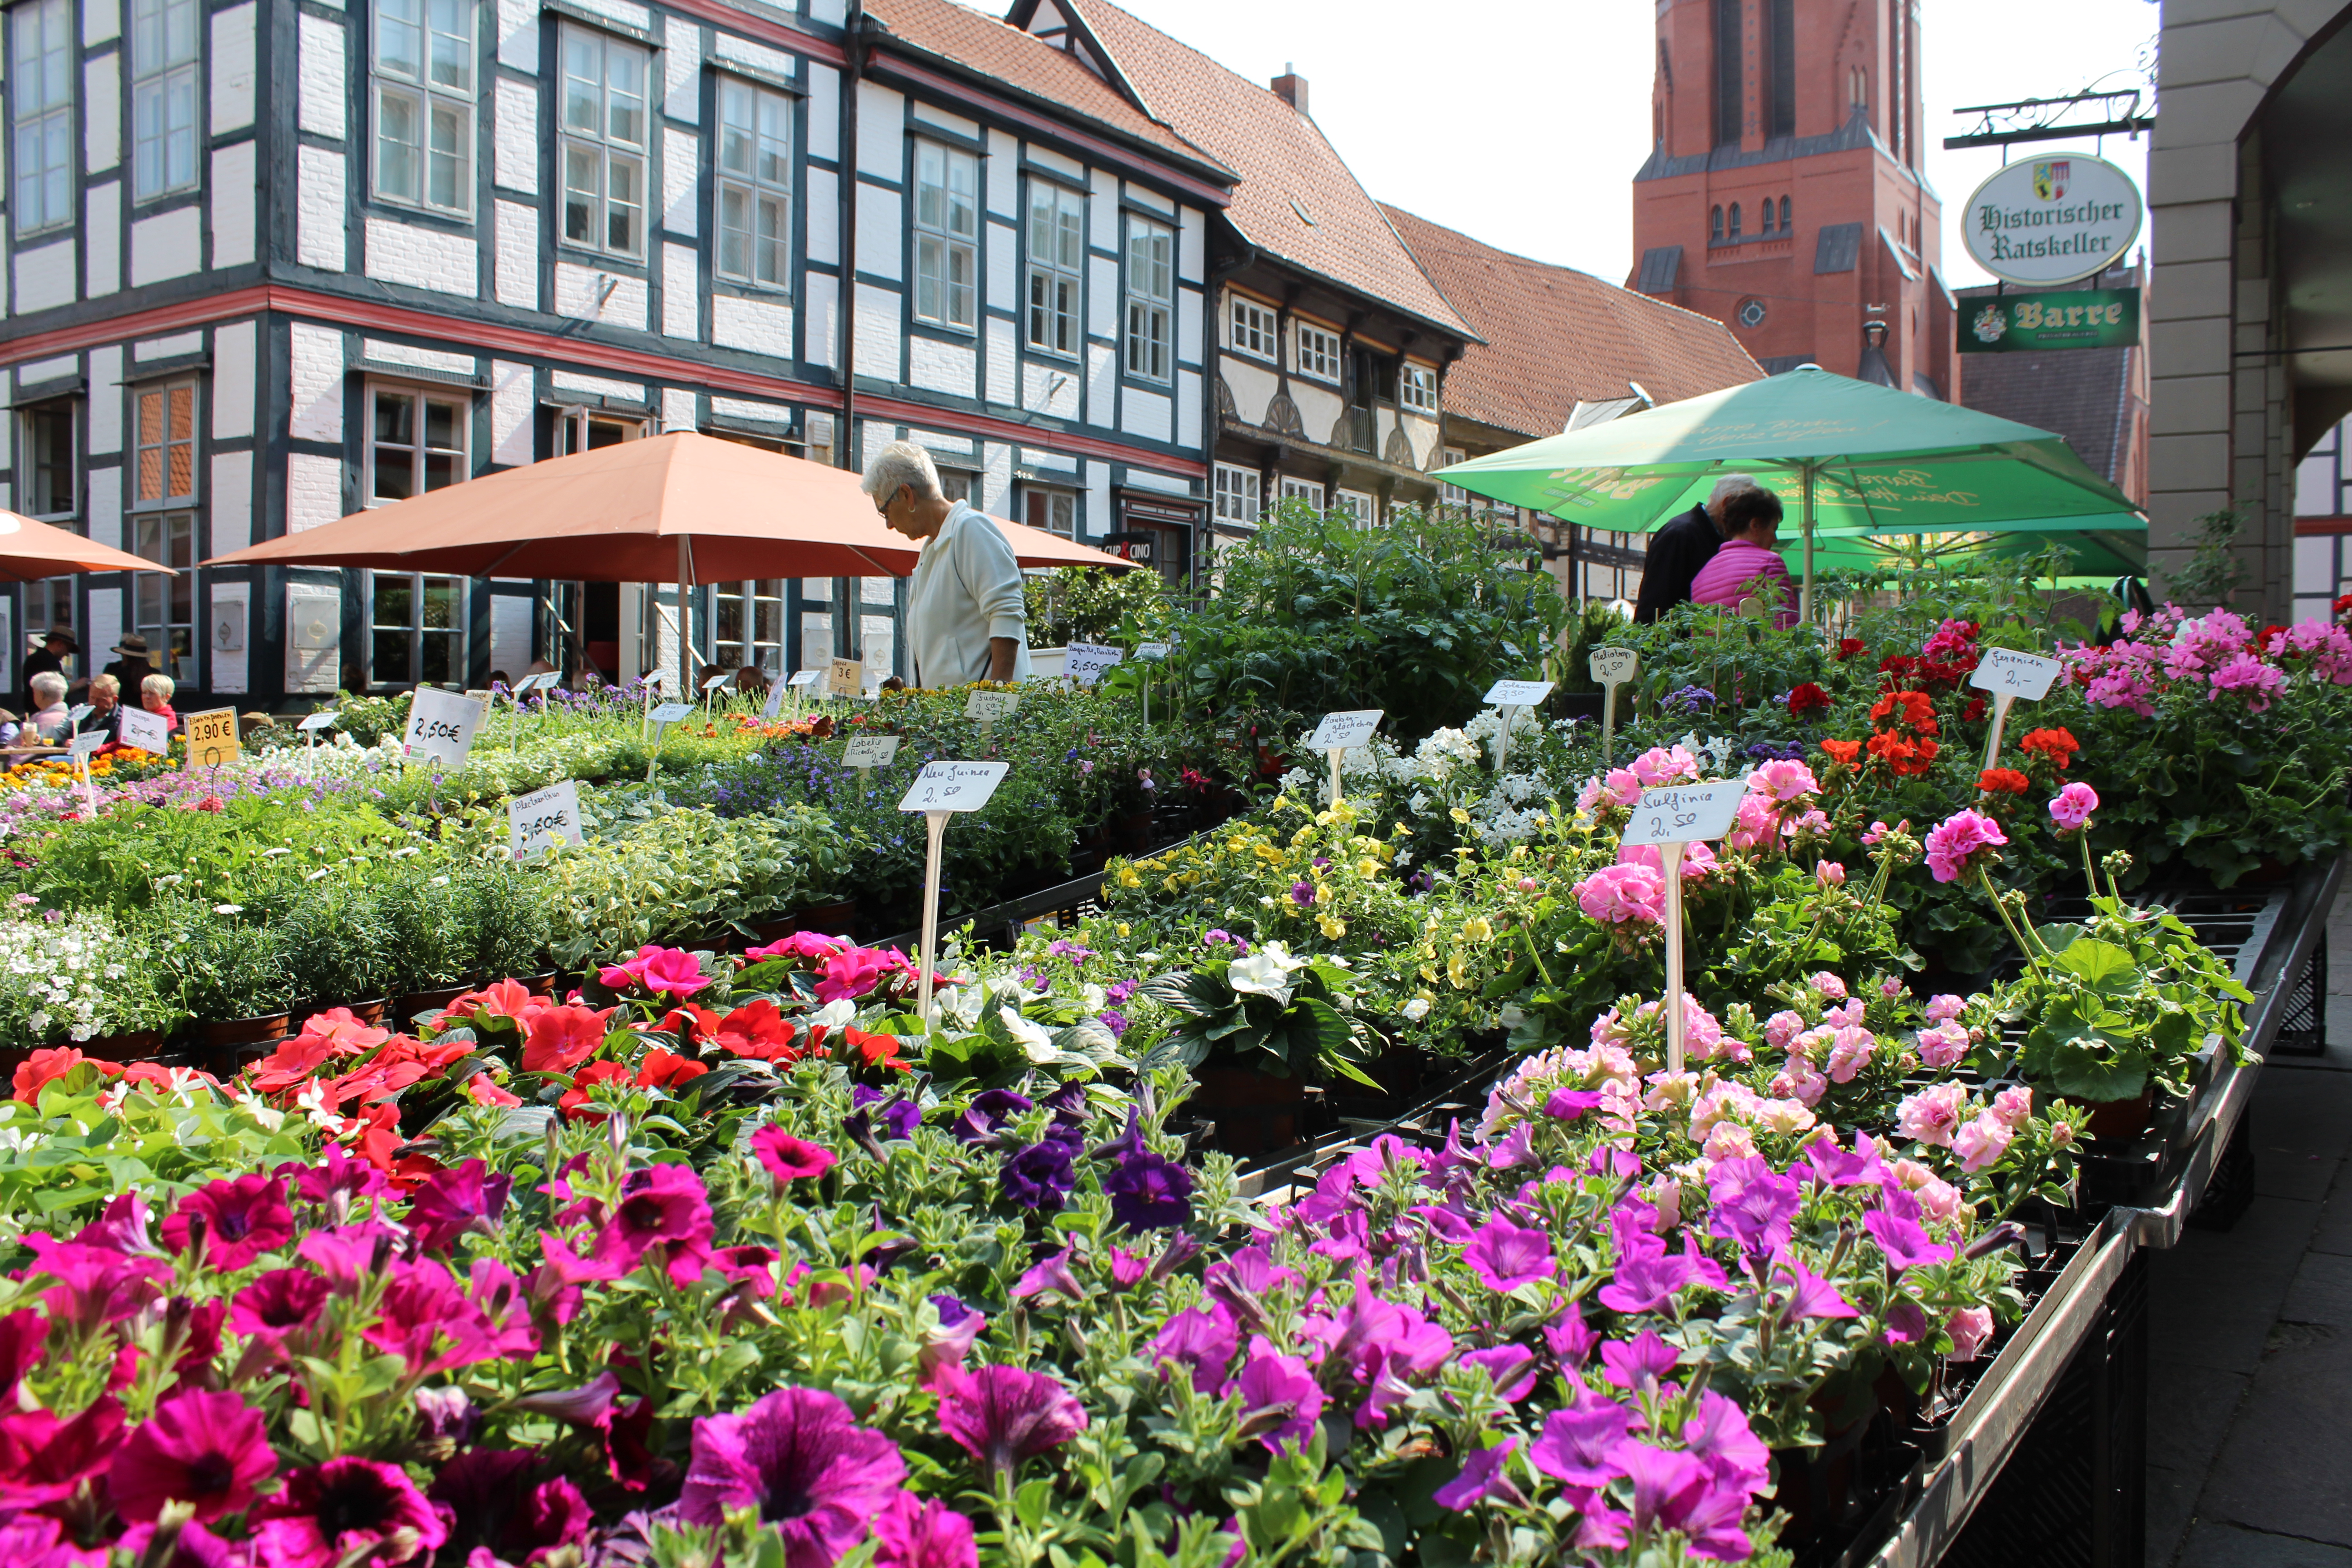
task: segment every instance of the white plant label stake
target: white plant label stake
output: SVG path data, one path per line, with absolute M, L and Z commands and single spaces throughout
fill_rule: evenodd
M 1592 650 L 1589 662 L 1590 678 L 1604 688 L 1603 742 L 1604 764 L 1613 761 L 1613 742 L 1618 689 L 1633 679 L 1639 670 L 1639 654 L 1632 648 L 1609 647 Z
M 1066 651 L 1065 674 L 1081 687 L 1090 687 L 1097 682 L 1102 673 L 1122 662 L 1125 657 L 1122 650 L 1112 647 L 1073 642 L 1067 645 Z
M 707 711 L 715 701 L 715 692 L 728 684 L 731 677 L 722 672 L 708 679 L 702 683 L 701 697 Z
M 124 744 L 158 755 L 167 752 L 169 744 L 169 726 L 162 717 L 145 710 L 126 707 L 121 710 L 120 734 Z
M 546 788 L 509 800 L 510 849 L 517 859 L 553 844 L 579 845 L 584 842 L 576 782 L 567 779 Z
M 1621 838 L 1621 847 L 1654 844 L 1659 850 L 1664 889 L 1665 960 L 1666 978 L 1664 1005 L 1668 1022 L 1668 1071 L 1679 1073 L 1685 1064 L 1684 961 L 1681 862 L 1689 844 L 1722 837 L 1732 826 L 1747 787 L 1744 780 L 1732 780 L 1711 784 L 1643 788 L 1632 818 Z
M 901 812 L 922 812 L 926 816 L 928 835 L 926 871 L 922 902 L 919 1013 L 927 1032 L 930 1027 L 943 835 L 953 814 L 978 810 L 987 803 L 1009 771 L 1009 763 L 1001 762 L 932 762 L 921 770 L 898 805 Z
M 107 743 L 107 737 L 102 731 L 71 735 L 68 743 L 68 750 L 83 790 L 88 814 L 94 817 L 98 810 L 94 791 L 94 783 L 89 770 L 89 757 Z
M 688 717 L 694 711 L 692 703 L 671 700 L 648 710 L 648 721 L 653 729 L 654 748 L 648 761 L 646 782 L 649 784 L 654 781 L 659 755 L 669 726 Z
M 1138 645 L 1134 656 L 1139 663 L 1164 665 L 1170 657 L 1171 645 L 1164 642 L 1145 642 Z M 1147 675 L 1141 686 L 1142 722 L 1147 729 L 1150 724 L 1150 692 L 1151 683 Z
M 1498 776 L 1504 772 L 1511 731 L 1520 709 L 1539 704 L 1548 698 L 1556 684 L 1552 681 L 1500 679 L 1486 694 L 1484 700 L 1497 707 L 1500 724 L 1495 746 L 1495 770 Z
M 977 689 L 971 693 L 966 709 L 966 716 L 978 721 L 983 750 L 992 743 L 992 727 L 997 721 L 1010 717 L 1017 710 L 1020 700 L 1016 693 Z
M 1310 748 L 1324 752 L 1328 757 L 1331 778 L 1331 801 L 1336 805 L 1342 797 L 1341 758 L 1346 751 L 1367 744 L 1379 727 L 1385 712 L 1381 710 L 1332 711 L 1325 715 L 1307 742 Z
M 860 776 L 861 792 L 870 782 L 871 768 L 887 765 L 893 760 L 901 738 L 896 735 L 860 735 L 848 740 L 844 755 L 845 764 L 856 770 Z
M 2008 713 L 2013 701 L 2021 697 L 2040 701 L 2064 668 L 2060 660 L 2048 657 L 2004 648 L 1983 648 L 1979 664 L 1969 678 L 1969 686 L 1992 693 L 1993 715 L 1983 765 L 1988 770 L 1997 765 Z
M 782 679 L 771 683 L 762 710 L 762 721 L 768 722 L 773 722 L 779 714 L 784 698 L 789 688 Z
M 408 755 L 432 757 L 453 768 L 464 765 L 486 710 L 487 701 L 422 685 L 414 690 L 410 715 L 403 742 Z
M 314 749 L 318 745 L 320 733 L 334 725 L 340 718 L 339 710 L 322 710 L 305 716 L 298 725 L 298 730 L 305 733 L 308 744 Z

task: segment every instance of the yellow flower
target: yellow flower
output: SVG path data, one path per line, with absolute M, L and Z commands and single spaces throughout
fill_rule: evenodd
M 1367 857 L 1358 861 L 1357 869 L 1360 875 L 1368 878 L 1375 877 L 1379 873 L 1380 867 L 1373 858 Z
M 1179 879 L 1171 874 L 1163 880 L 1163 889 L 1171 894 L 1180 890 Z
M 1326 912 L 1318 918 L 1318 923 L 1325 937 L 1336 941 L 1344 935 L 1347 928 L 1345 921 Z
M 1476 917 L 1465 922 L 1463 929 L 1465 941 L 1480 942 L 1490 940 L 1493 934 L 1493 929 L 1489 921 L 1483 917 Z
M 1118 881 L 1120 887 L 1129 889 L 1139 888 L 1142 884 L 1142 879 L 1131 866 L 1123 866 L 1118 872 Z
M 1472 820 L 1468 813 L 1464 807 L 1456 806 L 1451 809 L 1450 816 L 1455 823 L 1466 825 Z
M 1118 935 L 1122 938 L 1128 938 L 1130 934 L 1130 929 L 1128 922 L 1118 922 L 1115 928 Z
M 1312 826 L 1303 826 L 1290 838 L 1290 843 L 1293 847 L 1301 847 L 1311 841 L 1314 836 Z
M 1458 948 L 1449 959 L 1446 971 L 1448 978 L 1457 989 L 1468 989 L 1465 956 Z

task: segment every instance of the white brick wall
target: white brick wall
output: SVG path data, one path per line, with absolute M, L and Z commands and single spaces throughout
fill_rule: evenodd
M 833 171 L 806 166 L 804 175 L 804 226 L 807 260 L 836 265 L 839 260 L 839 188 L 837 177 Z
M 538 214 L 533 207 L 501 200 L 495 203 L 496 248 L 494 270 L 496 298 L 500 304 L 532 310 L 540 309 L 539 291 Z
M 458 296 L 474 297 L 478 293 L 478 243 L 468 236 L 370 216 L 365 226 L 365 270 L 368 277 Z
M 551 373 L 551 384 L 557 393 L 575 393 L 614 398 L 641 404 L 648 400 L 646 384 L 559 370 Z
M 256 5 L 247 3 L 216 12 L 212 15 L 211 109 L 210 132 L 216 136 L 254 122 L 255 115 L 256 51 L 255 45 Z
M 536 77 L 539 71 L 539 51 L 538 43 L 541 12 L 537 0 L 498 0 L 499 60 L 506 66 Z
M 911 336 L 908 342 L 909 384 L 969 398 L 976 395 L 977 368 L 975 349 L 970 342 L 950 342 L 920 336 Z
M 17 253 L 14 259 L 16 312 L 27 313 L 73 302 L 76 297 L 76 246 L 70 237 Z
M 692 431 L 697 427 L 697 395 L 690 390 L 679 388 L 664 388 L 660 395 L 660 433 Z
M 1118 351 L 1107 345 L 1089 345 L 1087 351 L 1087 383 L 1086 405 L 1082 416 L 1087 422 L 1105 426 L 1111 426 L 1115 421 Z
M 298 147 L 297 259 L 302 265 L 337 272 L 346 270 L 347 209 L 344 155 L 327 150 L 302 145 Z
M 288 507 L 287 531 L 290 534 L 331 522 L 343 516 L 343 462 L 338 458 L 294 452 L 288 457 Z
M 1198 283 L 1204 281 L 1205 234 L 1205 217 L 1199 209 L 1188 206 L 1181 210 L 1178 247 L 1178 275 L 1181 280 Z
M 627 0 L 572 0 L 585 10 L 644 31 L 650 31 L 652 26 L 650 12 L 646 6 L 631 3 Z
M 1010 406 L 1015 403 L 1015 335 L 1013 322 L 998 318 L 990 318 L 985 321 L 986 332 L 986 402 L 1002 406 Z
M 1086 520 L 1083 525 L 1086 533 L 1097 535 L 1114 531 L 1116 524 L 1111 495 L 1110 466 L 1105 462 L 1090 460 L 1086 463 L 1087 483 Z
M 663 109 L 671 118 L 691 123 L 698 121 L 699 80 L 702 55 L 702 31 L 699 26 L 673 12 L 666 17 L 664 63 L 666 84 Z
M 121 288 L 121 200 L 120 181 L 106 181 L 86 188 L 85 247 L 86 294 L 93 298 L 113 293 Z
M 724 416 L 790 428 L 794 423 L 792 408 L 782 405 L 750 400 L 713 397 L 711 401 L 713 417 Z
M 901 220 L 902 200 L 898 194 L 867 184 L 856 192 L 855 264 L 859 274 L 897 281 L 902 278 L 905 232 Z
M 977 121 L 945 111 L 919 100 L 911 103 L 911 118 L 919 123 L 940 127 L 966 141 L 979 141 L 982 136 L 981 127 Z
M 1008 515 L 1014 448 L 1007 444 L 990 444 L 984 447 L 984 468 L 982 509 L 995 515 Z
M 1201 344 L 1203 333 L 1202 318 L 1202 300 L 1199 290 L 1184 288 L 1177 292 L 1176 359 L 1180 364 L 1199 364 L 1201 360 Z
M 1092 198 L 1088 204 L 1091 245 L 1094 248 L 1116 251 L 1119 246 L 1119 205 L 1118 198 L 1118 183 L 1115 176 L 1102 170 L 1089 171 Z
M 505 466 L 522 466 L 534 460 L 535 372 L 530 364 L 498 361 L 493 366 L 491 380 L 491 461 Z
M 120 54 L 112 53 L 85 63 L 84 110 L 86 172 L 94 174 L 114 167 L 119 163 L 121 117 L 120 89 Z
M 202 212 L 198 205 L 189 205 L 133 222 L 131 227 L 129 272 L 131 285 L 137 288 L 172 278 L 194 273 L 202 269 Z
M 217 326 L 213 333 L 212 400 L 213 436 L 218 440 L 250 436 L 255 432 L 255 394 L 257 373 L 257 328 L 252 321 L 238 321 Z M 226 548 L 215 543 L 215 552 Z
M 900 379 L 901 337 L 901 295 L 898 290 L 877 288 L 862 283 L 856 285 L 854 322 L 856 374 L 892 381 Z
M 1006 132 L 992 129 L 988 134 L 988 155 L 983 169 L 986 184 L 986 206 L 992 215 L 1017 222 L 1020 218 L 1018 183 L 1019 140 Z
M 1167 441 L 1171 434 L 1171 400 L 1166 395 L 1130 387 L 1126 390 L 1121 405 L 1120 427 L 1127 433 L 1142 438 Z
M 16 385 L 20 387 L 71 376 L 79 374 L 81 363 L 78 354 L 68 354 L 49 359 L 16 365 L 14 373 Z M 6 421 L 0 421 L 0 436 L 5 436 Z
M 383 340 L 362 339 L 362 356 L 372 362 L 471 376 L 478 370 L 478 361 L 472 354 L 445 352 Z
M 255 456 L 249 451 L 213 454 L 210 466 L 210 514 L 213 551 L 217 553 L 245 547 L 252 542 L 255 531 L 252 511 Z
M 1043 144 L 1030 143 L 1024 151 L 1027 159 L 1072 181 L 1084 182 L 1087 175 L 1085 166 L 1077 161 Z
M 302 131 L 337 140 L 345 138 L 347 126 L 345 28 L 342 24 L 305 12 L 299 16 L 298 127 Z
M 121 445 L 122 399 L 121 394 L 122 351 L 119 345 L 93 348 L 89 354 L 88 377 L 90 394 L 87 407 L 89 452 L 94 457 L 119 452 Z
M 204 347 L 204 337 L 200 330 L 138 342 L 131 346 L 133 362 L 164 359 L 200 353 Z
M 121 494 L 122 470 L 119 466 L 89 468 L 85 479 L 89 510 L 89 537 L 99 542 L 121 549 Z M 92 647 L 106 647 L 93 638 Z
M 255 258 L 257 239 L 256 198 L 257 195 L 256 142 L 247 141 L 218 149 L 213 155 L 210 211 L 211 268 L 221 268 L 250 264 Z
M 803 358 L 804 363 L 832 368 L 837 364 L 841 324 L 839 284 L 831 275 L 806 273 L 803 289 L 804 342 Z
M 687 340 L 697 340 L 699 335 L 698 302 L 699 277 L 698 256 L 693 246 L 666 243 L 663 247 L 663 334 Z
M 290 412 L 289 432 L 293 438 L 339 443 L 344 438 L 343 390 L 346 365 L 343 336 L 340 330 L 297 321 L 290 328 Z
M 1118 261 L 1106 258 L 1093 258 L 1090 261 L 1087 282 L 1087 316 L 1088 335 L 1100 338 L 1115 338 L 1118 334 L 1120 309 Z
M 1075 363 L 1060 363 L 1034 358 L 1023 362 L 1021 406 L 1031 411 L 1046 413 L 1059 418 L 1076 419 L 1081 413 L 1081 384 L 1079 368 Z
M 810 94 L 806 121 L 808 127 L 806 150 L 810 156 L 831 161 L 838 159 L 838 142 L 840 74 L 831 67 L 811 63 L 805 81 Z
M 1188 448 L 1197 448 L 1202 443 L 1203 382 L 1200 372 L 1186 370 L 1179 373 L 1176 403 L 1178 444 Z
M 645 279 L 559 260 L 555 268 L 555 314 L 646 331 L 647 326 L 648 291 Z
M 869 81 L 858 82 L 857 169 L 896 182 L 904 178 L 904 95 Z
M 799 76 L 800 61 L 796 56 L 722 31 L 716 35 L 712 52 L 719 58 L 736 61 L 769 74 L 789 79 L 795 79 Z
M 1018 242 L 1017 230 L 1010 225 L 991 223 L 986 226 L 986 298 L 988 305 L 994 309 L 1010 310 L 1015 309 L 1020 300 L 1015 273 Z
M 793 358 L 793 310 L 789 304 L 726 296 L 712 297 L 712 342 L 780 359 Z
M 666 133 L 663 172 L 664 201 L 663 225 L 670 233 L 689 237 L 698 236 L 698 198 L 699 136 L 672 128 Z
M 537 194 L 540 149 L 537 89 L 502 77 L 496 82 L 493 180 L 499 187 L 525 194 Z

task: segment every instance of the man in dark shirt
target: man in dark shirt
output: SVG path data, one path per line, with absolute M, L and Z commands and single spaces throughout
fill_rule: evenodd
M 26 656 L 23 673 L 28 698 L 27 712 L 39 705 L 29 701 L 30 681 L 34 676 L 45 672 L 64 674 L 64 658 L 79 653 L 78 640 L 65 628 L 51 628 L 42 640 L 41 647 Z
M 1716 486 L 1706 504 L 1696 506 L 1656 531 L 1648 545 L 1633 619 L 1640 624 L 1652 624 L 1675 605 L 1690 602 L 1692 581 L 1717 552 L 1722 542 L 1719 521 L 1723 501 L 1734 491 L 1756 487 L 1752 476 L 1727 475 Z

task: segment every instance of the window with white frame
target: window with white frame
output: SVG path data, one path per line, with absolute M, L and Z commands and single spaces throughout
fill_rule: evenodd
M 969 329 L 976 325 L 977 160 L 967 153 L 928 141 L 915 143 L 915 205 L 916 317 L 929 322 Z
M 1079 351 L 1082 278 L 1085 259 L 1085 198 L 1077 193 L 1044 179 L 1032 179 L 1029 207 L 1027 332 L 1029 347 L 1061 355 L 1076 356 Z
M 568 244 L 613 256 L 641 257 L 645 242 L 646 173 L 648 141 L 647 84 L 649 54 L 646 49 L 591 29 L 566 26 L 562 34 L 562 103 L 561 119 L 564 198 L 562 238 Z
M 8 67 L 14 89 L 15 217 L 16 233 L 23 235 L 71 221 L 74 131 L 72 12 L 70 0 L 37 0 L 16 7 L 10 17 L 11 47 Z
M 1278 330 L 1276 310 L 1242 295 L 1231 295 L 1230 345 L 1235 353 L 1269 362 L 1278 360 Z
M 403 500 L 461 482 L 471 475 L 467 455 L 471 399 L 461 393 L 440 394 L 415 388 L 373 385 L 369 389 L 370 418 L 368 456 L 370 504 Z
M 1408 363 L 1402 366 L 1399 387 L 1400 402 L 1404 408 L 1434 415 L 1437 411 L 1438 373 L 1434 368 Z
M 1214 468 L 1214 516 L 1218 521 L 1255 526 L 1260 518 L 1262 476 L 1258 471 L 1241 466 L 1219 463 Z
M 1076 538 L 1076 497 L 1073 492 L 1030 488 L 1024 491 L 1024 521 L 1030 526 L 1069 539 Z
M 1126 366 L 1129 375 L 1154 381 L 1168 381 L 1171 374 L 1174 234 L 1168 226 L 1132 216 L 1129 218 L 1127 286 Z
M 152 648 L 183 656 L 192 647 L 194 509 L 197 497 L 195 384 L 191 379 L 142 384 L 132 389 L 131 530 L 134 554 L 183 574 L 179 578 L 140 573 L 133 577 L 133 620 Z M 162 665 L 167 674 L 179 667 Z
M 1324 508 L 1324 487 L 1312 481 L 1285 476 L 1280 479 L 1280 500 L 1286 502 L 1296 500 L 1304 501 L 1319 511 Z
M 466 679 L 464 579 L 457 576 L 380 573 L 371 573 L 370 616 L 372 661 L 369 679 L 377 686 L 455 683 Z
M 1338 334 L 1300 321 L 1296 324 L 1296 371 L 1304 375 L 1335 384 L 1341 380 L 1340 340 Z
M 1349 512 L 1359 525 L 1369 526 L 1377 519 L 1377 500 L 1368 493 L 1341 489 L 1334 491 L 1331 505 L 1333 510 Z
M 466 216 L 472 212 L 477 15 L 475 0 L 376 0 L 373 86 L 374 111 L 374 189 L 378 199 Z
M 1441 481 L 1441 499 L 1445 504 L 1468 506 L 1472 503 L 1471 493 L 1454 483 Z M 1451 467 L 1462 463 L 1465 457 L 1464 449 L 1447 447 L 1441 448 L 1441 467 Z
M 787 580 L 753 580 L 716 585 L 713 590 L 713 661 L 731 671 L 745 668 L 782 670 Z
M 177 575 L 142 572 L 133 574 L 133 628 L 146 642 L 158 672 L 176 676 L 192 669 L 194 586 L 194 516 L 190 510 L 134 514 L 132 519 L 133 553 Z M 137 693 L 124 693 L 125 700 L 135 700 Z
M 977 477 L 971 470 L 935 465 L 935 470 L 938 474 L 941 498 L 951 503 L 958 501 L 969 501 L 977 488 L 975 482 Z
M 19 411 L 19 510 L 36 520 L 78 527 L 79 503 L 76 401 L 62 398 Z
M 562 409 L 559 412 L 556 433 L 557 457 L 598 449 L 645 437 L 650 434 L 646 419 L 609 414 L 582 406 Z
M 718 270 L 722 277 L 766 288 L 790 288 L 791 101 L 787 96 L 729 77 L 719 82 L 718 205 L 719 208 Z
M 139 385 L 133 393 L 131 505 L 136 509 L 192 505 L 196 497 L 194 382 L 184 380 Z
M 198 180 L 196 152 L 198 0 L 133 0 L 131 35 L 133 175 L 133 197 L 146 199 L 195 187 Z

